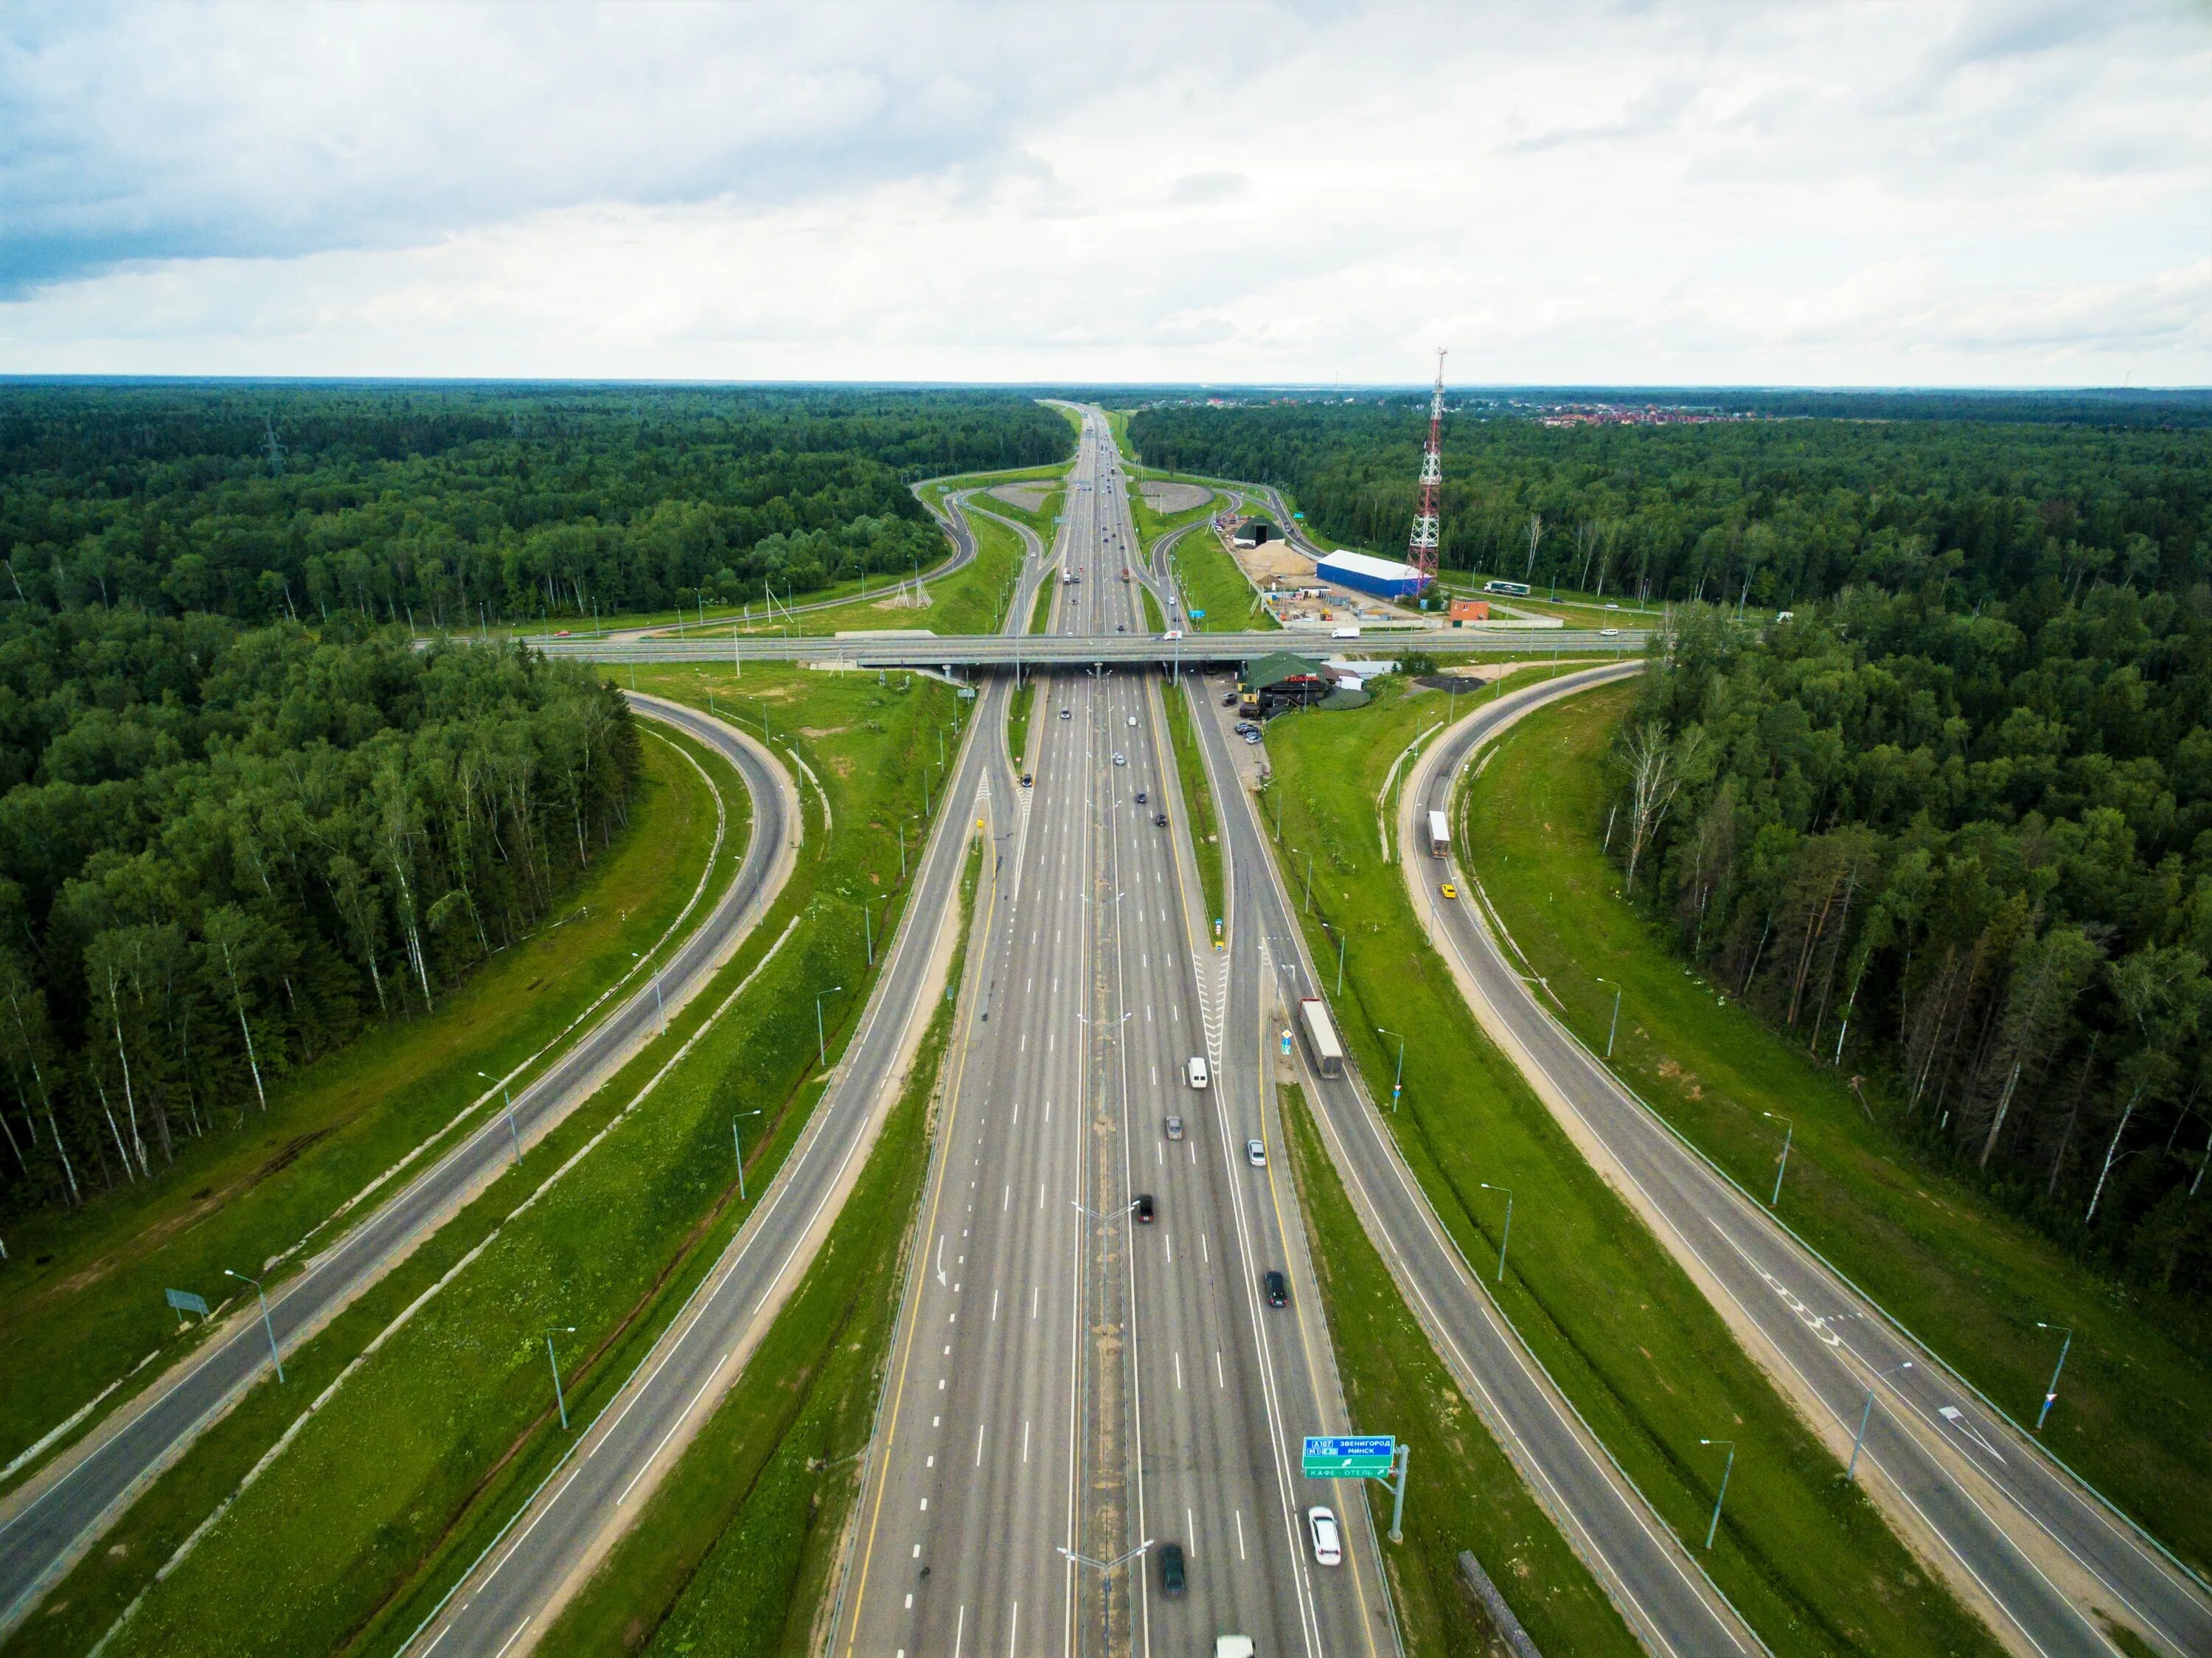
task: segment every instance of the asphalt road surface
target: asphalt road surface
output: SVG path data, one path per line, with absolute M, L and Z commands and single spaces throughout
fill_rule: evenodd
M 1196 1652 L 1221 1633 L 1251 1634 L 1267 1654 L 1395 1652 L 1371 1538 L 1354 1492 L 1297 1478 L 1299 1436 L 1346 1429 L 1280 1157 L 1252 1167 L 1243 1142 L 1273 1133 L 1260 1112 L 1260 1023 L 1249 986 L 1241 1021 L 1203 912 L 1155 675 L 1062 675 L 1042 683 L 1032 722 L 1039 759 L 1006 900 L 990 935 L 984 998 L 961 1029 L 852 1547 L 841 1580 L 832 1650 L 850 1654 Z M 1059 629 L 1097 635 L 1144 627 L 1135 584 L 1121 581 L 1133 534 L 1109 435 L 1091 411 L 1067 501 Z M 1325 1569 L 1313 1561 L 1303 1509 L 1319 1502 L 1346 1515 L 1347 1561 Z M 1188 1590 L 1172 1600 L 1161 1592 L 1160 1544 L 1183 1549 Z M 1269 1269 L 1292 1274 L 1291 1306 L 1267 1307 L 1260 1283 Z M 1185 1070 L 1193 1056 L 1208 1060 L 1209 1087 L 1191 1088 Z M 1150 1223 L 1130 1210 L 1140 1193 L 1153 1201 Z M 1182 1118 L 1183 1138 L 1166 1137 L 1167 1115 Z
M 2133 1626 L 2165 1653 L 2212 1654 L 2212 1597 L 2154 1544 L 2057 1466 L 2032 1437 L 1997 1414 L 1936 1357 L 1784 1228 L 1762 1203 L 1720 1174 L 1630 1093 L 1539 1003 L 1504 955 L 1478 905 L 1480 866 L 1468 866 L 1456 902 L 1443 899 L 1437 887 L 1457 866 L 1426 856 L 1425 813 L 1452 810 L 1455 781 L 1474 749 L 1519 711 L 1632 671 L 1632 667 L 1570 675 L 1473 714 L 1435 741 L 1407 789 L 1397 834 L 1416 906 L 1474 986 L 1480 1011 L 1556 1112 L 1602 1146 L 1654 1227 L 1711 1295 L 1756 1328 L 1770 1368 L 1792 1379 L 1792 1392 L 1832 1443 L 1846 1448 L 1874 1392 L 1858 1471 L 1921 1535 L 1922 1546 L 1948 1555 L 1953 1576 L 2014 1649 L 2049 1655 L 2116 1653 L 2099 1615 Z
M 279 1349 L 296 1345 L 450 1216 L 511 1158 L 517 1137 L 525 1148 L 586 1100 L 612 1068 L 653 1033 L 665 1002 L 678 1004 L 710 975 L 775 895 L 801 827 L 789 780 L 758 745 L 696 712 L 652 698 L 637 698 L 640 711 L 718 750 L 737 768 L 752 798 L 752 832 L 738 873 L 708 915 L 650 976 L 512 1099 L 512 1114 L 499 1110 L 307 1262 L 297 1276 L 274 1286 L 267 1311 Z M 268 1337 L 258 1320 L 237 1319 L 143 1405 L 130 1407 L 9 1500 L 0 1533 L 0 1630 L 12 1629 L 138 1494 L 268 1368 Z

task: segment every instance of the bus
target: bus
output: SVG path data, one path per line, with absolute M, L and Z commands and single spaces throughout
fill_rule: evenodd
M 1300 1002 L 1301 1021 L 1309 1050 L 1317 1075 L 1327 1077 L 1342 1076 L 1344 1054 L 1325 1004 L 1319 998 L 1307 997 Z
M 1528 583 L 1493 579 L 1485 582 L 1482 591 L 1486 593 L 1510 596 L 1526 597 L 1529 595 L 1531 589 Z
M 1440 858 L 1447 857 L 1449 853 L 1449 838 L 1446 815 L 1443 811 L 1431 810 L 1427 814 L 1431 856 Z

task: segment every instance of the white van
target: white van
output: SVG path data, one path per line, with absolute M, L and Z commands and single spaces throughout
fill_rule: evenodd
M 1334 629 L 1331 637 L 1335 639 L 1356 639 L 1361 637 L 1361 631 L 1358 625 L 1342 625 Z
M 1255 1658 L 1255 1648 L 1250 1637 L 1240 1635 L 1217 1636 L 1214 1647 L 1214 1658 Z
M 1187 1073 L 1189 1086 L 1195 1089 L 1203 1089 L 1208 1086 L 1208 1070 L 1206 1062 L 1203 1058 L 1194 1056 L 1188 1061 Z

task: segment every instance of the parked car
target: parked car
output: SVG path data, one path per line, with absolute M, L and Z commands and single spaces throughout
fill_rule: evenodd
M 1267 1166 L 1267 1154 L 1264 1142 L 1259 1137 L 1248 1138 L 1246 1144 L 1246 1153 L 1249 1163 L 1255 1167 L 1263 1167 Z
M 1322 1505 L 1310 1508 L 1307 1515 L 1315 1557 L 1318 1564 L 1328 1566 L 1340 1565 L 1342 1560 L 1341 1539 L 1337 1521 L 1330 1509 Z
M 1287 1281 L 1284 1273 L 1276 1270 L 1269 1270 L 1263 1276 L 1263 1285 L 1268 1306 L 1279 1308 L 1287 1306 L 1288 1295 Z
M 1233 689 L 1223 696 L 1220 705 L 1225 708 L 1232 708 L 1236 706 L 1239 694 Z
M 1162 1594 L 1167 1599 L 1179 1598 L 1184 1594 L 1186 1586 L 1184 1552 L 1181 1545 L 1173 1542 L 1164 1542 L 1158 1545 Z
M 1183 1119 L 1178 1115 L 1167 1115 L 1164 1119 L 1164 1134 L 1167 1140 L 1178 1142 L 1186 1137 Z

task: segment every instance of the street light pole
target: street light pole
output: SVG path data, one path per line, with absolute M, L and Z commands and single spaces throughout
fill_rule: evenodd
M 737 1112 L 732 1120 L 733 1149 L 735 1153 L 741 1202 L 749 1201 L 745 1187 L 744 1167 L 738 1125 L 743 1118 L 763 1114 L 759 1109 Z
M 489 1074 L 479 1070 L 477 1074 L 484 1080 L 498 1080 L 502 1094 L 505 1113 L 509 1125 L 514 1164 L 519 1167 L 520 1157 L 519 1137 L 508 1085 L 505 1079 L 492 1079 Z
M 873 959 L 871 906 L 875 902 L 887 902 L 889 895 L 885 894 L 863 900 L 864 933 L 868 964 L 872 967 Z
M 1853 1483 L 1856 1464 L 1869 1418 L 1877 1386 L 1881 1381 L 1902 1370 L 1912 1368 L 1912 1362 L 1907 1360 L 1875 1377 L 1868 1386 L 1861 1418 L 1856 1431 L 1850 1457 L 1847 1465 L 1846 1484 Z
M 1480 1189 L 1502 1192 L 1506 1198 L 1506 1210 L 1500 1242 L 1497 1280 L 1501 1285 L 1506 1264 L 1513 1209 L 1514 1197 L 1511 1189 L 1486 1183 L 1479 1183 Z
M 225 1268 L 226 1276 L 250 1283 L 255 1288 L 271 1354 L 272 1362 L 277 1380 L 282 1385 L 285 1379 L 261 1280 Z
M 1377 1033 L 1395 1039 L 1399 1044 L 1392 1094 L 1392 1108 L 1394 1114 L 1397 1111 L 1402 1089 L 1402 1077 L 1403 1060 L 1407 1039 L 1402 1034 L 1376 1027 Z
M 1729 1478 L 1732 1472 L 1735 1447 L 1733 1441 L 1705 1439 L 1700 1438 L 1700 1446 L 1723 1446 L 1728 1448 L 1728 1456 L 1711 1521 L 1705 1546 L 1708 1552 L 1712 1548 Z
M 1785 1121 L 1785 1139 L 1779 1156 L 1777 1176 L 1770 1202 L 1770 1209 L 1778 1204 L 1794 1132 L 1794 1120 L 1771 1112 L 1761 1111 L 1762 1118 Z
M 1613 1054 L 1621 998 L 1621 987 L 1619 983 L 1601 977 L 1594 976 L 1597 983 L 1612 984 L 1616 991 L 1615 1002 L 1609 1027 L 1605 1057 L 1609 1060 Z
M 545 1338 L 561 1424 L 563 1431 L 568 1431 L 569 1424 L 565 1408 L 565 1401 L 553 1339 L 554 1333 L 575 1333 L 575 1326 L 556 1327 L 547 1333 Z
M 2057 1389 L 2060 1375 L 2070 1348 L 2072 1328 L 2056 1326 L 2039 1321 L 2036 1327 L 2042 1329 L 2062 1328 L 2063 1336 L 2061 1351 L 2039 1411 L 2035 1430 L 2039 1434 L 2057 1396 Z
M 832 986 L 827 991 L 817 994 L 815 997 L 817 1024 L 817 1046 L 820 1065 L 823 1070 L 827 1070 L 826 1051 L 826 1041 L 822 1011 L 822 1003 L 827 995 L 841 992 L 843 986 Z

